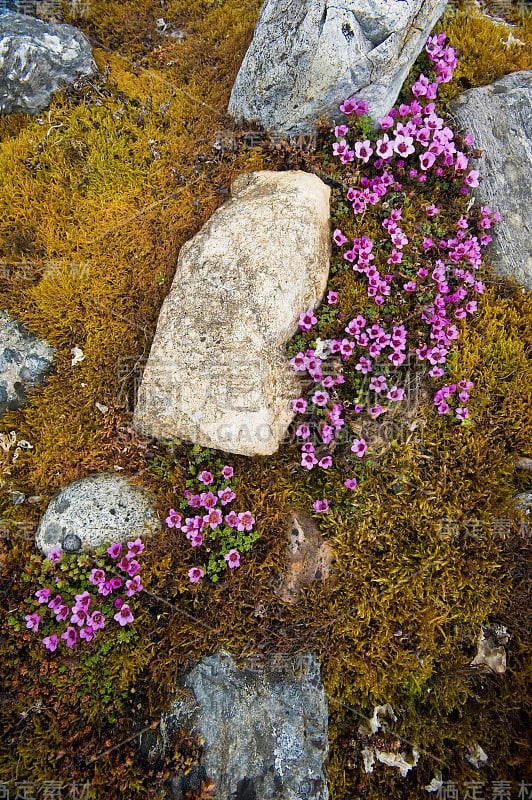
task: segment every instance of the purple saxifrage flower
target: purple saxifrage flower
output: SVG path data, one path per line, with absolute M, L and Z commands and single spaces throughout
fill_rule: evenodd
M 196 567 L 192 567 L 188 572 L 188 576 L 191 583 L 195 583 L 199 581 L 204 575 L 203 569 Z
M 37 597 L 39 604 L 46 603 L 48 602 L 50 594 L 50 589 L 46 588 L 42 588 L 44 589 L 37 590 L 35 593 L 36 598 Z
M 70 626 L 69 626 L 66 631 L 62 634 L 60 638 L 66 640 L 67 647 L 71 648 L 76 644 L 78 635 L 76 629 Z
M 38 628 L 41 617 L 36 613 L 32 613 L 25 616 L 26 624 L 26 628 L 30 629 L 36 632 Z
M 121 553 L 122 547 L 120 543 L 112 543 L 110 547 L 108 549 L 107 547 L 107 552 L 111 557 L 115 559 L 120 557 Z
M 62 554 L 61 548 L 55 547 L 50 550 L 47 557 L 51 561 L 53 565 L 57 563 L 61 560 Z
M 59 637 L 55 634 L 45 637 L 42 641 L 46 649 L 50 650 L 50 652 L 54 652 L 57 648 L 59 641 Z
M 357 455 L 357 457 L 362 458 L 366 452 L 368 447 L 366 442 L 364 438 L 359 439 L 355 438 L 351 447 L 351 451 Z
M 144 551 L 145 547 L 140 538 L 138 538 L 132 542 L 127 542 L 128 548 L 128 552 L 127 556 L 130 557 L 135 555 L 135 556 L 140 554 Z
M 122 627 L 129 623 L 134 621 L 134 618 L 128 605 L 127 604 L 123 604 L 117 613 L 113 617 L 118 624 L 122 626 Z
M 234 549 L 230 549 L 228 553 L 224 557 L 230 569 L 231 568 L 237 568 L 240 564 L 240 554 Z

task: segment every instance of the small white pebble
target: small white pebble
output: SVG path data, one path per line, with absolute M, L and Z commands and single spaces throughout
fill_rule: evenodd
M 79 348 L 75 347 L 70 349 L 73 356 L 72 360 L 71 365 L 74 366 L 80 362 L 85 358 L 83 351 Z

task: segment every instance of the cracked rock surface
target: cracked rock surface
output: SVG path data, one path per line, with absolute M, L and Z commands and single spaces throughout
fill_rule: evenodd
M 81 75 L 94 73 L 97 69 L 88 39 L 83 33 L 71 25 L 46 23 L 33 17 L 9 11 L 0 12 L 0 113 L 23 112 L 36 115 L 50 104 L 53 92 L 60 88 L 63 83 L 71 84 Z
M 446 6 L 446 0 L 410 0 L 406 3 L 383 0 L 266 0 L 262 8 L 251 44 L 245 56 L 231 93 L 228 111 L 237 120 L 256 120 L 266 128 L 287 136 L 313 134 L 317 118 L 325 114 L 329 120 L 346 121 L 337 108 L 343 100 L 354 95 L 368 102 L 370 114 L 374 120 L 387 114 L 394 103 L 413 63 L 424 45 L 430 32 Z

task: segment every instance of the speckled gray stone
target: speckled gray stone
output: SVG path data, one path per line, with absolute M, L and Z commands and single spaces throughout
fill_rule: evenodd
M 327 800 L 329 796 L 325 777 L 324 766 L 328 756 L 328 721 L 326 697 L 320 674 L 320 665 L 312 654 L 304 653 L 291 658 L 284 656 L 263 666 L 253 662 L 238 670 L 230 654 L 223 652 L 204 658 L 179 680 L 180 687 L 188 690 L 187 695 L 175 701 L 170 711 L 163 715 L 160 728 L 163 743 L 167 742 L 176 728 L 183 727 L 205 740 L 204 771 L 215 783 L 217 800 L 233 800 L 237 798 L 252 798 L 256 800 Z M 182 796 L 181 779 L 173 779 L 172 789 L 174 798 Z
M 72 84 L 79 76 L 94 73 L 98 69 L 93 58 L 89 41 L 83 33 L 71 25 L 46 23 L 30 16 L 9 11 L 0 14 L 0 113 L 22 112 L 37 114 L 49 105 L 53 94 L 63 83 Z
M 42 382 L 46 371 L 52 362 L 55 351 L 42 340 L 30 333 L 19 323 L 11 319 L 7 313 L 0 311 L 0 416 L 8 409 L 15 410 L 23 406 L 27 401 L 26 390 Z
M 62 550 L 66 552 L 77 552 L 81 550 L 82 544 L 80 537 L 75 534 L 68 533 L 63 537 L 62 544 Z
M 46 556 L 54 546 L 67 552 L 90 551 L 105 543 L 114 541 L 125 542 L 150 535 L 161 529 L 161 524 L 152 509 L 154 500 L 144 488 L 132 484 L 124 477 L 111 472 L 91 475 L 77 481 L 58 491 L 51 500 L 38 526 L 36 537 L 36 547 Z
M 517 507 L 521 510 L 528 516 L 532 517 L 532 491 L 531 491 L 516 495 L 515 502 Z
M 532 207 L 530 190 L 532 170 L 532 71 L 520 71 L 503 77 L 489 85 L 469 90 L 459 96 L 451 106 L 451 111 L 459 129 L 465 133 L 473 132 L 476 147 L 483 150 L 481 159 L 472 161 L 472 166 L 480 171 L 481 183 L 472 192 L 482 205 L 488 205 L 501 213 L 501 222 L 488 232 L 494 237 L 486 256 L 488 261 L 492 260 L 495 270 L 502 275 L 513 277 L 527 289 L 532 289 Z

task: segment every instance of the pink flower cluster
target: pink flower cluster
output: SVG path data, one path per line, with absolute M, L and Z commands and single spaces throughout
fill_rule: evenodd
M 387 333 L 378 323 L 368 325 L 365 317 L 359 315 L 349 322 L 345 329 L 348 338 L 332 340 L 329 346 L 331 354 L 340 353 L 344 361 L 348 359 L 356 346 L 367 348 L 369 357 L 361 356 L 354 368 L 364 374 L 371 372 L 373 367 L 373 359 L 377 359 L 387 346 L 391 351 L 387 358 L 395 366 L 402 364 L 406 357 L 405 351 L 407 332 L 403 325 L 394 326 L 391 334 Z M 311 403 L 320 410 L 330 405 L 329 388 L 346 382 L 342 374 L 330 375 L 324 378 L 322 372 L 322 360 L 317 358 L 314 350 L 307 350 L 303 355 L 302 351 L 289 361 L 296 371 L 307 371 L 310 376 L 317 383 L 317 387 L 311 397 Z M 322 442 L 326 445 L 331 443 L 346 421 L 341 416 L 343 409 L 341 403 L 336 403 L 326 410 L 328 421 L 321 425 L 319 433 Z M 399 403 L 404 397 L 404 390 L 394 384 L 389 386 L 383 374 L 371 378 L 370 389 L 378 395 L 385 393 L 388 400 Z M 332 465 L 332 458 L 328 455 L 318 459 L 315 454 L 315 446 L 308 441 L 301 447 L 302 455 L 301 465 L 310 470 L 315 466 L 327 469 Z M 294 412 L 305 413 L 309 407 L 307 402 L 302 397 L 292 401 Z M 310 437 L 310 429 L 306 424 L 300 424 L 295 435 L 304 440 Z M 375 405 L 369 409 L 371 415 L 377 415 L 383 411 L 381 406 Z M 354 410 L 359 413 L 363 407 L 356 405 Z
M 394 159 L 397 167 L 402 167 L 406 158 L 416 155 L 422 174 L 433 167 L 438 175 L 443 174 L 443 168 L 449 168 L 454 165 L 454 171 L 463 175 L 462 192 L 467 192 L 469 188 L 478 186 L 478 171 L 472 170 L 464 175 L 469 163 L 467 156 L 456 148 L 453 133 L 435 113 L 435 102 L 430 102 L 423 106 L 417 99 L 421 97 L 431 101 L 436 99 L 439 83 L 449 81 L 457 64 L 456 54 L 452 47 L 443 47 L 445 34 L 429 38 L 426 45 L 426 51 L 434 65 L 437 76 L 432 84 L 423 73 L 412 87 L 413 98 L 410 104 L 401 104 L 398 109 L 392 108 L 388 114 L 378 120 L 383 133 L 373 148 L 369 140 L 355 142 L 351 150 L 347 138 L 350 129 L 345 125 L 335 127 L 335 134 L 342 137 L 333 146 L 333 154 L 339 157 L 342 163 L 348 163 L 356 158 L 364 164 L 374 155 L 374 166 L 377 171 L 384 170 L 382 174 L 370 179 L 366 177 L 361 180 L 361 189 L 349 189 L 347 196 L 355 213 L 362 213 L 368 204 L 376 204 L 386 195 L 389 189 L 397 190 L 403 187 L 389 169 Z M 418 180 L 422 183 L 426 181 L 426 175 L 420 174 Z M 410 169 L 410 177 L 417 176 L 417 169 Z M 385 132 L 393 128 L 392 136 Z M 345 113 L 344 104 L 339 108 Z M 405 121 L 396 121 L 398 116 Z
M 352 187 L 348 188 L 347 197 L 355 214 L 363 213 L 368 205 L 376 205 L 387 193 L 390 186 L 398 188 L 391 173 L 387 171 L 383 171 L 383 173 L 372 178 L 362 177 L 360 183 L 362 189 L 357 189 Z M 366 157 L 360 157 L 363 162 L 367 163 L 369 157 L 373 151 L 365 150 Z M 380 161 L 382 167 L 382 159 Z
M 428 38 L 425 49 L 430 59 L 434 64 L 437 75 L 436 83 L 446 82 L 450 81 L 454 70 L 457 65 L 456 51 L 451 46 L 443 47 L 446 37 L 446 33 L 440 33 L 439 35 Z M 422 90 L 419 94 L 423 94 Z
M 368 160 L 370 153 L 368 151 L 369 145 L 369 141 L 362 143 L 357 143 L 354 150 L 350 149 L 345 138 L 349 130 L 348 126 L 344 125 L 340 125 L 335 127 L 335 135 L 340 140 L 333 145 L 333 154 L 338 156 L 343 164 L 349 163 L 354 160 L 355 155 L 363 160 Z M 357 100 L 353 97 L 344 101 L 340 106 L 340 110 L 346 115 L 350 115 L 354 113 L 359 116 L 366 114 L 368 111 L 368 105 L 366 101 Z
M 444 174 L 444 168 L 453 167 L 456 177 L 463 181 L 461 192 L 466 193 L 469 188 L 478 186 L 479 171 L 471 170 L 465 174 L 470 161 L 465 154 L 456 148 L 453 132 L 435 112 L 435 105 L 432 101 L 424 106 L 414 98 L 409 105 L 401 104 L 399 112 L 394 107 L 388 115 L 380 120 L 381 130 L 393 129 L 393 139 L 386 132 L 376 141 L 373 167 L 383 173 L 371 179 L 365 178 L 361 180 L 361 189 L 350 189 L 346 197 L 351 202 L 354 213 L 362 213 L 368 204 L 376 205 L 390 190 L 394 191 L 403 187 L 392 171 L 394 160 L 396 168 L 403 168 L 405 159 L 415 156 L 422 173 L 417 180 L 422 183 L 426 181 L 425 173 L 432 168 L 438 176 Z M 358 154 L 357 144 L 364 146 L 364 157 L 357 156 L 366 164 L 373 151 L 364 142 L 354 144 L 354 153 Z M 419 174 L 417 168 L 411 167 L 409 177 L 415 177 Z M 399 114 L 405 121 L 395 121 Z
M 346 335 L 327 343 L 330 353 L 341 357 L 343 362 L 356 357 L 354 369 L 364 376 L 371 374 L 370 391 L 393 402 L 403 401 L 405 391 L 382 374 L 384 358 L 392 368 L 399 368 L 411 353 L 430 364 L 429 375 L 434 378 L 441 377 L 453 342 L 460 335 L 456 322 L 477 310 L 476 295 L 483 293 L 485 287 L 475 274 L 481 264 L 481 248 L 492 240 L 484 231 L 479 237 L 469 230 L 472 215 L 461 216 L 456 222 L 456 233 L 438 243 L 429 236 L 408 237 L 401 226 L 402 210 L 394 205 L 382 223 L 387 238 L 377 243 L 387 254 L 383 268 L 373 240 L 368 235 L 353 239 L 352 244 L 338 227 L 332 238 L 354 270 L 367 278 L 367 294 L 379 308 L 394 290 L 408 296 L 418 292 L 430 298 L 418 314 L 411 335 L 403 323 L 387 327 L 376 322 L 370 325 L 362 314 L 350 320 L 344 330 Z M 454 185 L 462 195 L 478 184 L 479 172 L 469 169 L 469 159 L 456 145 L 453 132 L 436 112 L 436 98 L 439 84 L 450 80 L 457 63 L 455 49 L 444 46 L 446 35 L 441 34 L 427 39 L 426 51 L 434 65 L 436 78 L 432 83 L 423 73 L 412 87 L 412 101 L 393 109 L 379 121 L 382 134 L 373 145 L 369 140 L 350 142 L 348 125 L 336 125 L 333 153 L 344 164 L 356 159 L 373 171 L 374 177 L 362 176 L 358 187 L 350 186 L 346 198 L 357 215 L 403 188 L 400 180 L 408 172 L 408 177 L 424 184 L 430 172 Z M 315 385 L 308 400 L 301 397 L 292 401 L 295 413 L 311 413 L 321 419 L 319 433 L 323 446 L 331 443 L 344 423 L 334 387 L 345 382 L 341 373 L 325 376 L 322 360 L 310 349 L 296 355 L 290 362 L 295 371 L 308 373 Z M 302 447 L 301 465 L 310 470 L 317 466 L 328 470 L 333 459 L 306 440 Z M 487 206 L 482 206 L 479 226 L 486 232 L 501 216 Z M 443 387 L 434 399 L 440 414 L 448 411 L 449 387 Z M 318 320 L 310 309 L 300 317 L 300 328 L 309 332 Z M 339 107 L 345 113 L 363 113 L 361 103 L 352 98 Z M 367 445 L 363 439 L 354 439 L 351 449 L 360 459 L 366 453 Z M 304 441 L 310 437 L 310 427 L 302 422 L 295 433 Z M 424 206 L 428 220 L 440 214 L 440 209 L 432 203 Z M 378 400 L 367 410 L 375 419 L 384 409 Z M 466 405 L 456 408 L 456 419 L 465 419 L 469 413 Z M 329 292 L 328 304 L 338 302 L 337 292 Z M 414 276 L 410 271 L 410 263 L 422 262 Z M 356 488 L 356 479 L 346 479 L 345 486 L 350 489 Z M 407 264 L 407 279 L 399 273 L 404 259 Z M 464 140 L 467 147 L 474 145 L 470 133 Z M 357 402 L 353 410 L 359 414 L 364 408 Z M 420 320 L 426 326 L 419 341 Z M 460 399 L 468 392 L 461 386 Z
M 479 223 L 480 227 L 484 230 L 490 229 L 493 222 L 500 222 L 501 218 L 500 213 L 497 211 L 493 212 L 489 206 L 480 206 L 481 217 Z M 481 245 L 486 246 L 492 241 L 492 237 L 488 234 L 481 234 L 480 241 Z
M 368 111 L 368 105 L 366 101 L 361 100 L 357 100 L 353 97 L 344 101 L 340 106 L 340 109 L 344 114 L 349 115 L 353 113 L 360 116 L 366 114 Z
M 225 507 L 235 499 L 236 495 L 229 485 L 223 485 L 215 494 L 211 491 L 193 494 L 188 490 L 184 492 L 188 507 L 196 509 L 203 508 L 206 513 L 183 518 L 175 509 L 171 508 L 165 521 L 169 528 L 179 528 L 186 536 L 193 548 L 202 546 L 206 531 L 215 531 L 225 524 L 229 529 L 234 529 L 238 531 L 253 531 L 255 520 L 250 511 L 237 513 L 231 509 L 226 515 L 218 505 Z M 230 568 L 238 567 L 240 563 L 240 555 L 235 549 L 231 549 L 224 557 Z M 201 567 L 192 567 L 188 573 L 191 583 L 196 583 L 206 574 Z M 234 473 L 232 467 L 225 465 L 221 471 L 221 478 L 226 481 L 233 477 Z M 210 485 L 214 480 L 212 473 L 203 471 L 198 478 L 205 484 Z
M 50 600 L 51 592 L 50 588 L 44 587 L 34 593 L 40 605 L 46 604 L 53 613 L 57 622 L 63 622 L 69 617 L 70 624 L 60 636 L 53 634 L 42 639 L 42 643 L 52 652 L 56 650 L 60 639 L 64 639 L 67 647 L 71 648 L 80 640 L 84 639 L 88 642 L 95 638 L 97 630 L 105 628 L 106 617 L 97 607 L 89 613 L 89 606 L 94 599 L 88 591 L 75 595 L 75 603 L 70 606 L 64 602 L 62 595 L 57 594 Z M 128 551 L 118 564 L 118 568 L 127 573 L 131 578 L 125 581 L 128 598 L 143 589 L 138 571 L 141 567 L 136 558 L 144 549 L 141 539 L 137 537 L 136 541 L 128 542 Z M 98 588 L 98 594 L 106 596 L 123 587 L 123 578 L 119 576 L 107 578 L 103 569 L 93 569 L 88 579 L 90 583 Z M 122 627 L 135 620 L 128 604 L 120 596 L 113 601 L 117 611 L 112 618 Z M 25 616 L 27 628 L 37 632 L 42 618 L 37 612 Z M 122 547 L 121 543 L 112 543 L 106 552 L 115 560 L 121 557 Z M 53 548 L 48 555 L 53 564 L 59 563 L 63 554 L 59 548 Z
M 465 380 L 460 380 L 458 384 L 450 384 L 442 387 L 434 394 L 434 403 L 437 407 L 439 414 L 447 414 L 450 410 L 450 401 L 453 395 L 457 394 L 460 403 L 465 404 L 470 399 L 469 390 L 474 386 L 473 382 Z M 463 420 L 467 418 L 469 414 L 468 405 L 457 405 L 454 410 L 456 419 Z
M 457 235 L 437 244 L 429 237 L 424 237 L 422 247 L 425 252 L 432 250 L 444 258 L 435 258 L 430 277 L 438 289 L 432 307 L 427 307 L 421 317 L 430 327 L 429 338 L 436 342 L 415 349 L 420 360 L 427 358 L 432 365 L 431 376 L 438 377 L 444 374 L 441 364 L 445 364 L 449 345 L 458 335 L 458 329 L 448 317 L 447 307 L 455 319 L 461 319 L 477 310 L 477 302 L 469 293 L 482 294 L 485 286 L 472 273 L 481 265 L 481 248 L 491 241 L 489 234 L 467 236 L 468 222 L 463 216 L 457 221 Z M 423 107 L 415 98 L 409 105 L 403 104 L 380 120 L 381 129 L 388 130 L 395 125 L 393 142 L 386 134 L 377 141 L 375 151 L 379 158 L 373 163 L 377 171 L 388 165 L 397 154 L 403 157 L 395 163 L 402 168 L 405 158 L 423 150 L 418 160 L 424 173 L 440 161 L 435 171 L 438 176 L 454 165 L 454 173 L 465 173 L 469 160 L 453 143 L 454 135 L 435 112 L 435 103 L 430 103 Z M 368 279 L 367 293 L 379 307 L 390 293 L 393 276 L 389 274 L 383 276 L 374 264 L 373 243 L 368 237 L 353 240 L 353 246 L 344 251 L 343 258 L 352 263 L 354 270 L 365 274 Z M 438 79 L 432 85 L 423 74 L 412 88 L 414 97 L 435 98 L 439 83 L 450 80 L 457 61 L 453 47 L 444 48 L 445 33 L 428 39 L 426 50 L 435 65 Z M 391 172 L 385 171 L 380 178 L 361 178 L 361 190 L 350 188 L 347 194 L 355 213 L 363 212 L 368 202 L 374 203 L 387 193 L 387 186 L 397 187 Z M 402 214 L 401 209 L 393 209 L 382 224 L 391 239 L 391 251 L 386 263 L 397 266 L 403 259 L 403 248 L 410 242 L 398 223 Z M 429 273 L 427 267 L 419 267 L 416 278 L 402 284 L 402 289 L 409 295 L 422 286 Z M 487 231 L 494 221 L 500 221 L 500 214 L 482 206 L 480 227 Z M 478 185 L 478 171 L 472 170 L 465 177 L 461 192 Z M 356 368 L 366 375 L 371 370 L 371 359 L 362 356 Z M 398 367 L 406 357 L 400 348 L 388 357 Z M 336 344 L 345 359 L 351 355 L 352 344 L 343 339 L 341 348 Z M 341 247 L 348 239 L 336 228 L 333 239 Z M 451 276 L 455 284 L 454 291 L 450 289 L 445 260 L 453 268 Z M 432 204 L 426 207 L 427 217 L 439 214 L 439 209 Z M 374 342 L 368 354 L 374 356 L 380 353 Z M 411 117 L 406 123 L 394 121 L 398 115 L 403 118 Z M 357 346 L 366 346 L 366 339 L 357 339 Z M 472 136 L 468 136 L 465 143 L 473 144 Z M 417 176 L 417 169 L 412 169 L 409 176 Z M 377 192 L 371 192 L 377 180 Z M 419 181 L 426 177 L 420 174 Z M 465 269 L 459 264 L 465 262 Z

